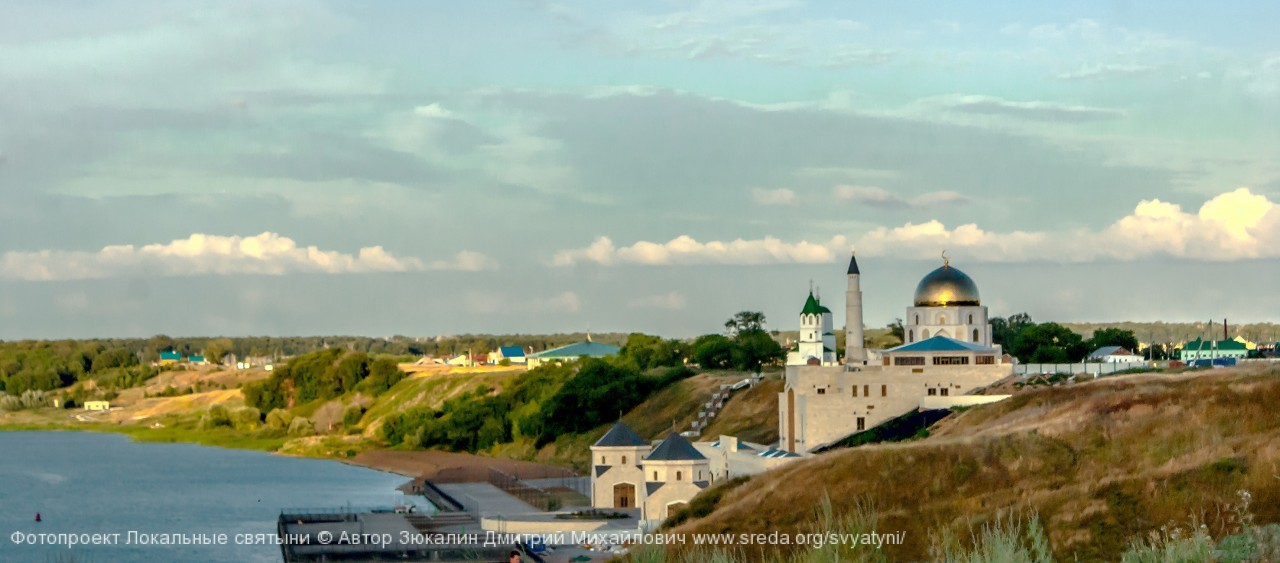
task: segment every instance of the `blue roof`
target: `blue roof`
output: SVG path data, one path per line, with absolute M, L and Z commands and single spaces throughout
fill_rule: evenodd
M 524 357 L 524 351 L 522 347 L 518 346 L 502 346 L 499 351 L 504 358 L 509 358 Z
M 160 352 L 160 359 L 165 360 L 181 360 L 182 357 L 180 353 L 175 351 L 169 351 L 165 352 Z
M 544 351 L 539 353 L 533 354 L 532 357 L 543 359 L 554 358 L 577 358 L 581 356 L 596 357 L 602 357 L 615 355 L 622 349 L 618 346 L 587 341 L 585 341 Z
M 950 351 L 965 352 L 969 351 L 982 352 L 994 352 L 994 349 L 941 336 L 935 336 L 927 339 L 886 350 L 886 352 L 946 352 Z

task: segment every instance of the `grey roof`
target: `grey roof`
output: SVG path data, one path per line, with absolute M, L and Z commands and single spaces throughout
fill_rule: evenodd
M 652 495 L 656 491 L 660 489 L 665 483 L 661 482 L 646 482 L 646 489 L 647 495 Z
M 705 489 L 709 485 L 709 481 L 696 481 L 692 483 L 694 484 L 694 485 L 701 489 Z
M 1121 351 L 1128 352 L 1120 346 L 1104 346 L 1092 352 L 1089 357 L 1093 358 L 1098 357 L 1103 357 L 1114 354 Z
M 862 272 L 858 271 L 858 255 L 854 254 L 849 256 L 849 274 L 855 274 L 862 275 Z
M 744 442 L 739 441 L 738 446 L 739 451 L 754 451 L 754 448 Z M 718 448 L 723 447 L 723 444 L 718 440 L 711 443 L 711 447 L 714 447 Z
M 599 477 L 609 470 L 613 466 L 603 465 L 596 465 L 595 468 L 595 473 L 596 477 Z
M 622 422 L 618 421 L 591 447 L 638 447 L 647 446 L 650 444 L 639 436 L 631 429 Z
M 656 447 L 650 454 L 646 456 L 644 460 L 661 460 L 670 461 L 693 460 L 703 460 L 707 459 L 686 439 L 677 433 L 673 432 Z

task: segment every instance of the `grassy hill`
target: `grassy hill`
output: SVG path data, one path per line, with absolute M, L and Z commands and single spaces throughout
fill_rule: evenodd
M 1260 523 L 1280 522 L 1280 408 L 1280 367 L 1244 367 L 1173 375 L 1147 374 L 1107 378 L 1071 386 L 1030 389 L 1005 402 L 967 410 L 923 441 L 858 447 L 797 462 L 726 491 L 711 514 L 679 526 L 678 530 L 708 532 L 811 531 L 815 507 L 829 498 L 838 514 L 873 513 L 879 532 L 904 531 L 908 539 L 903 546 L 885 546 L 889 560 L 925 560 L 933 537 L 972 538 L 1003 514 L 1037 515 L 1059 560 L 1116 560 L 1132 540 L 1166 527 L 1189 530 L 1200 526 L 1216 540 L 1239 532 L 1246 517 Z M 765 554 L 745 555 L 752 561 Z

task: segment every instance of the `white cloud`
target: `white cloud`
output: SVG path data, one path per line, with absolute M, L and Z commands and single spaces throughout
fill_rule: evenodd
M 837 199 L 855 202 L 878 207 L 920 208 L 948 204 L 963 204 L 970 200 L 962 194 L 952 191 L 945 191 L 929 192 L 910 198 L 903 198 L 882 188 L 873 186 L 839 185 L 834 188 L 833 193 Z
M 1100 230 L 993 232 L 972 223 L 949 228 L 937 219 L 895 227 L 877 227 L 859 237 L 853 246 L 860 255 L 913 259 L 934 258 L 946 249 L 949 256 L 984 262 L 1086 262 L 1100 260 L 1130 260 L 1156 256 L 1215 261 L 1280 257 L 1280 205 L 1244 187 L 1209 199 L 1194 214 L 1183 211 L 1181 206 L 1156 199 L 1139 201 L 1132 212 Z M 592 261 L 601 265 L 747 264 L 826 263 L 837 261 L 850 246 L 842 235 L 828 241 L 788 243 L 772 238 L 702 243 L 683 235 L 665 243 L 643 241 L 617 248 L 609 238 L 601 237 L 587 248 L 563 251 L 555 256 L 554 264 L 563 266 Z M 867 201 L 894 201 L 886 192 L 866 188 L 855 191 Z
M 1072 71 L 1068 71 L 1057 74 L 1057 78 L 1067 80 L 1086 80 L 1136 76 L 1150 73 L 1156 70 L 1154 66 L 1139 64 L 1097 64 L 1082 66 Z
M 699 242 L 691 237 L 682 235 L 664 243 L 640 241 L 626 247 L 616 247 L 608 237 L 601 237 L 586 248 L 561 251 L 553 258 L 552 265 L 567 266 L 583 262 L 593 262 L 604 265 L 625 264 L 658 265 L 715 264 L 749 265 L 793 263 L 826 263 L 847 252 L 848 246 L 845 236 L 837 236 L 826 242 L 807 242 L 787 243 L 773 237 L 751 240 L 738 239 L 730 242 L 717 241 Z
M 629 302 L 629 306 L 633 308 L 653 308 L 671 310 L 680 310 L 684 309 L 687 303 L 686 298 L 680 293 L 674 290 L 665 294 L 654 295 L 633 299 Z
M 1073 123 L 1118 119 L 1126 116 L 1126 112 L 1114 109 L 1089 106 L 1065 104 L 1047 101 L 1014 101 L 988 96 L 964 95 L 944 100 L 949 110 L 984 115 L 998 115 L 1039 121 Z
M 796 202 L 796 195 L 793 190 L 786 188 L 781 188 L 769 190 L 757 188 L 752 191 L 753 200 L 757 203 L 763 205 L 794 205 Z
M 429 270 L 452 270 L 473 271 L 496 268 L 494 260 L 474 252 L 462 251 L 452 260 L 427 263 L 413 257 L 398 257 L 379 246 L 365 247 L 352 254 L 318 248 L 314 246 L 301 247 L 292 239 L 269 231 L 250 237 L 199 234 L 165 243 L 140 246 L 128 245 L 107 246 L 96 252 L 49 250 L 31 252 L 11 251 L 0 257 L 0 278 L 18 279 L 35 281 L 89 279 L 144 275 L 159 276 L 231 275 L 238 274 L 279 275 L 298 272 L 337 273 L 394 272 Z
M 423 117 L 432 118 L 451 119 L 455 117 L 453 113 L 436 103 L 427 105 L 414 107 L 414 114 Z

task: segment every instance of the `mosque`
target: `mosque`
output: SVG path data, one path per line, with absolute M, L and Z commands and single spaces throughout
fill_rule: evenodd
M 730 436 L 719 436 L 717 440 L 691 442 L 675 432 L 653 445 L 619 422 L 592 446 L 592 507 L 636 510 L 645 524 L 652 527 L 686 505 L 693 496 L 719 480 L 766 471 L 809 455 L 852 435 L 917 410 L 970 406 L 998 401 L 1009 396 L 973 393 L 1013 375 L 1000 346 L 993 346 L 987 308 L 981 304 L 978 286 L 967 274 L 951 266 L 944 253 L 944 264 L 926 275 L 916 287 L 913 305 L 906 309 L 903 344 L 887 350 L 866 350 L 864 342 L 859 265 L 852 255 L 846 273 L 846 355 L 838 360 L 832 313 L 811 290 L 799 314 L 800 338 L 787 357 L 784 389 L 779 395 L 779 443 L 771 445 L 749 443 Z
M 982 305 L 977 285 L 968 275 L 951 265 L 944 255 L 944 264 L 926 275 L 916 287 L 913 305 L 907 308 L 904 324 L 904 344 L 884 351 L 867 351 L 863 339 L 861 273 L 855 256 L 851 256 L 847 271 L 846 316 L 846 355 L 839 364 L 804 339 L 813 334 L 812 308 L 808 300 L 801 314 L 801 343 L 788 357 L 785 388 L 779 396 L 779 448 L 802 454 L 814 451 L 854 434 L 915 410 L 979 404 L 1001 399 L 1005 396 L 970 394 L 1012 375 L 1000 346 L 993 346 L 987 307 Z M 830 325 L 830 315 L 819 304 L 820 326 Z M 809 301 L 817 301 L 811 292 Z

